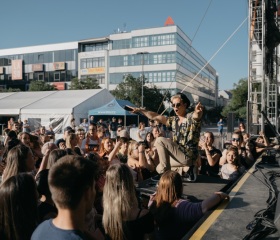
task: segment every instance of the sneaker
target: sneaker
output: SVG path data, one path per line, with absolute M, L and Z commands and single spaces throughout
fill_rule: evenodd
M 197 167 L 193 165 L 194 166 L 190 166 L 188 171 L 181 176 L 185 179 L 187 180 L 185 181 L 194 182 L 195 182 L 197 178 Z

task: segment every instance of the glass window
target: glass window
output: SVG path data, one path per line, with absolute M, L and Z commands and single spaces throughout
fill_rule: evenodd
M 54 81 L 60 81 L 60 73 L 59 72 L 55 72 L 54 75 Z
M 39 73 L 38 76 L 38 80 L 39 80 L 43 81 L 44 79 L 44 74 L 43 73 Z
M 66 80 L 66 72 L 64 71 L 63 70 L 60 74 L 60 80 L 61 82 L 65 82 Z
M 86 64 L 87 68 L 92 68 L 93 66 L 93 59 L 91 58 L 87 59 L 86 58 L 87 66 Z
M 87 65 L 87 59 L 81 59 L 81 64 L 80 68 L 82 69 L 86 69 Z

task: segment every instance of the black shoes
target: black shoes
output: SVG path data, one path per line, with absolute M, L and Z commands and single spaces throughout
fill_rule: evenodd
M 190 182 L 195 182 L 197 178 L 197 167 L 193 165 L 194 166 L 190 166 L 188 171 L 182 175 L 182 178 L 187 181 Z

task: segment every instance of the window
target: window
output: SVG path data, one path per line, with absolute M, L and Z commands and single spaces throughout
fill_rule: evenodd
M 60 81 L 60 73 L 54 73 L 54 81 Z
M 43 81 L 44 79 L 44 74 L 43 73 L 39 73 L 38 76 L 38 80 L 39 80 Z

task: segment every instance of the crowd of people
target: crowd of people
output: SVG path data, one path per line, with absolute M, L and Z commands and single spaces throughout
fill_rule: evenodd
M 77 126 L 73 120 L 64 130 L 63 137 L 58 139 L 52 129 L 42 126 L 36 131 L 31 132 L 32 128 L 25 119 L 23 123 L 10 118 L 7 128 L 3 131 L 4 141 L 0 151 L 0 173 L 1 177 L 0 194 L 0 239 L 120 239 L 181 239 L 202 216 L 207 211 L 229 197 L 226 193 L 216 192 L 206 200 L 194 203 L 182 198 L 183 188 L 183 181 L 196 181 L 198 174 L 235 181 L 252 165 L 259 154 L 266 150 L 279 147 L 271 144 L 263 134 L 253 143 L 248 133 L 238 130 L 232 134 L 232 140 L 225 149 L 217 149 L 214 145 L 214 134 L 210 132 L 201 133 L 201 120 L 203 113 L 203 107 L 199 102 L 195 107 L 193 112 L 186 111 L 191 104 L 185 95 L 179 93 L 170 98 L 176 116 L 166 117 L 142 108 L 131 108 L 131 112 L 144 114 L 149 120 L 149 126 L 145 128 L 145 123 L 141 122 L 137 134 L 137 139 L 131 139 L 129 133 L 120 120 L 113 117 L 111 123 L 107 125 L 102 121 L 94 122 L 94 115 Z M 151 197 L 148 206 L 143 206 L 135 185 L 147 179 L 158 181 L 157 190 Z

